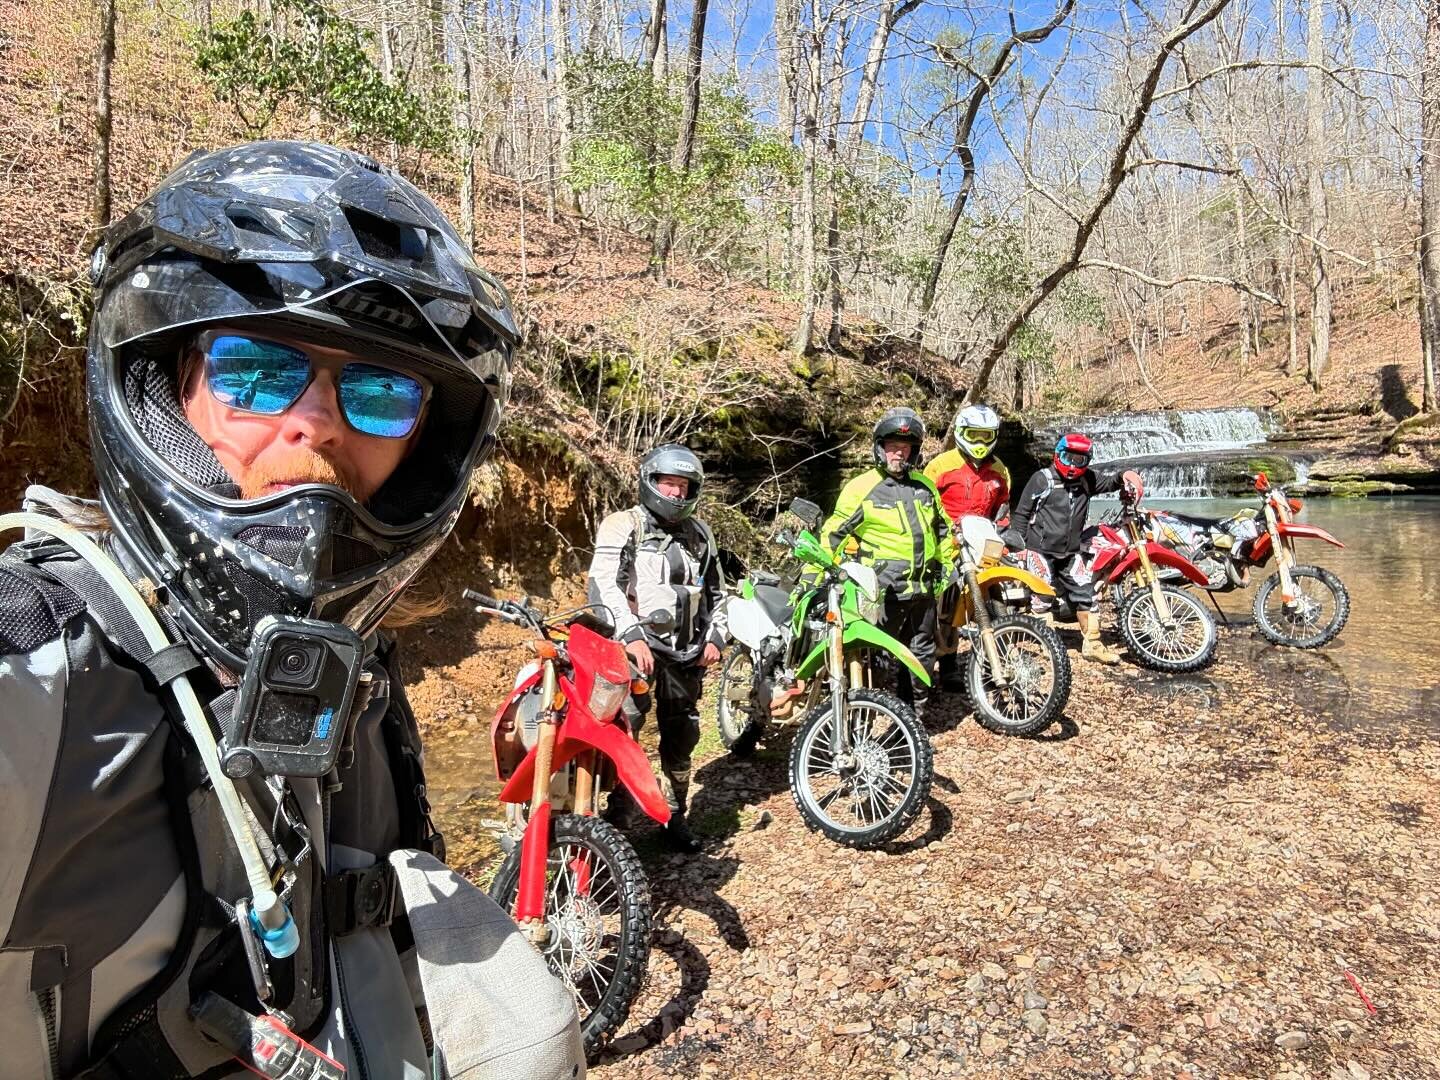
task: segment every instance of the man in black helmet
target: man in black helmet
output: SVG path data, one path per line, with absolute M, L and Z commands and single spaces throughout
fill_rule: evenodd
M 923 420 L 910 408 L 899 407 L 886 410 L 872 431 L 871 447 L 874 464 L 846 484 L 831 515 L 821 528 L 820 539 L 834 552 L 853 539 L 857 558 L 875 568 L 884 597 L 883 628 L 909 647 L 926 671 L 934 677 L 936 593 L 945 566 L 953 560 L 947 516 L 934 483 L 919 469 L 925 426 Z M 930 690 L 902 671 L 897 688 L 901 699 L 914 707 L 917 717 L 923 717 Z
M 711 529 L 694 515 L 703 484 L 703 468 L 697 456 L 682 445 L 665 444 L 647 453 L 639 466 L 639 505 L 610 514 L 600 525 L 588 577 L 589 600 L 610 608 L 617 638 L 624 642 L 636 668 L 651 681 L 658 728 L 661 771 L 672 811 L 665 833 L 673 848 L 689 853 L 700 849 L 686 821 L 692 754 L 700 736 L 699 702 L 704 670 L 718 661 L 726 638 L 721 605 L 724 582 Z M 646 618 L 663 611 L 668 630 L 646 625 Z M 618 811 L 617 794 L 610 799 Z
M 32 487 L 33 535 L 0 557 L 0 760 L 7 816 L 0 844 L 0 1036 L 7 1075 L 105 1080 L 272 1074 L 298 1056 L 293 1075 L 423 1078 L 487 1058 L 505 1075 L 573 1076 L 583 1067 L 574 1002 L 496 907 L 448 868 L 427 805 L 417 726 L 404 697 L 392 642 L 378 631 L 408 584 L 443 542 L 465 502 L 472 468 L 488 454 L 508 393 L 516 327 L 503 289 L 477 266 L 447 220 L 415 186 L 368 158 L 321 144 L 262 142 L 190 157 L 133 211 L 106 230 L 91 264 L 96 300 L 86 362 L 91 434 L 101 500 L 95 505 Z M 503 956 L 505 996 L 497 995 L 481 955 Z M 102 550 L 69 533 L 65 524 L 84 524 Z

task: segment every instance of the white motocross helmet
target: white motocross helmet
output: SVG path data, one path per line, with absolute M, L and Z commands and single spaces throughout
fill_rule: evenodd
M 995 446 L 1001 423 L 998 414 L 987 405 L 971 405 L 963 408 L 958 412 L 954 424 L 954 433 L 957 447 L 972 462 L 979 463 L 989 456 Z

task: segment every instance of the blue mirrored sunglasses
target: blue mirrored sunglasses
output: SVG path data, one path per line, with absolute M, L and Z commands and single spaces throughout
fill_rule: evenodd
M 238 334 L 212 332 L 201 336 L 198 345 L 204 356 L 207 386 L 212 396 L 226 407 L 260 415 L 280 415 L 296 403 L 314 379 L 314 366 L 305 352 L 292 346 Z M 346 363 L 336 379 L 337 397 L 346 422 L 359 433 L 386 438 L 404 438 L 414 430 L 431 389 L 423 380 L 394 369 L 358 362 Z

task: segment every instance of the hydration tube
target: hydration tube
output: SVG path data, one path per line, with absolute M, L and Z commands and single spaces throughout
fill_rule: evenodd
M 221 770 L 215 738 L 188 677 L 182 673 L 171 683 L 187 729 L 200 753 L 207 774 L 218 797 L 230 833 L 244 865 L 252 897 L 251 927 L 273 957 L 285 957 L 295 952 L 300 940 L 291 914 L 273 889 L 271 878 L 232 780 Z M 110 556 L 74 526 L 38 513 L 26 511 L 0 515 L 0 532 L 21 528 L 44 533 L 64 542 L 89 563 L 111 587 L 154 651 L 158 651 L 172 644 L 161 625 L 136 588 Z

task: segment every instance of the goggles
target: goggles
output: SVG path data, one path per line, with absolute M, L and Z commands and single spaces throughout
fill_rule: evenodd
M 977 427 L 966 427 L 961 430 L 960 436 L 964 441 L 989 445 L 994 443 L 998 435 L 996 429 Z
M 258 415 L 278 416 L 295 404 L 314 380 L 316 365 L 306 352 L 289 345 L 228 332 L 209 332 L 201 336 L 197 346 L 204 355 L 206 384 L 212 396 L 226 407 Z M 405 438 L 415 429 L 432 388 L 418 377 L 390 368 L 359 362 L 345 363 L 335 378 L 337 398 L 347 424 L 359 433 L 385 438 Z
M 1068 467 L 1083 468 L 1088 467 L 1092 454 L 1073 451 L 1066 449 L 1062 449 L 1057 452 L 1057 457 L 1060 462 Z

